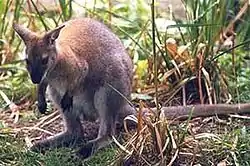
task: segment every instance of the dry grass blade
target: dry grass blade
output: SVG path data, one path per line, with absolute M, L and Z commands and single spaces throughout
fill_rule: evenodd
M 8 105 L 10 110 L 11 110 L 11 113 L 10 118 L 13 119 L 14 117 L 14 123 L 17 123 L 19 119 L 19 115 L 20 111 L 19 113 L 19 108 L 16 104 L 9 100 L 9 99 L 6 94 L 2 91 L 0 89 L 0 94 L 6 103 Z
M 137 127 L 137 131 L 139 134 L 142 129 L 143 121 L 143 119 L 142 121 L 143 117 L 143 112 L 142 114 L 143 105 L 141 101 L 140 102 L 139 109 L 137 117 L 137 122 L 138 120 Z
M 178 148 L 175 152 L 175 153 L 171 160 L 167 166 L 172 166 L 177 157 L 179 153 L 179 152 Z
M 121 145 L 117 139 L 113 136 L 112 137 L 112 138 L 115 143 L 118 147 L 129 155 L 131 156 L 133 153 L 134 152 L 130 152 L 129 150 L 127 150 L 125 146 Z
M 136 149 L 135 147 L 137 147 L 133 145 L 136 144 L 134 142 L 139 138 L 145 138 L 145 139 L 149 136 L 146 134 L 145 133 L 147 129 L 147 126 L 144 126 L 140 132 L 141 133 L 137 133 L 137 131 L 130 139 L 126 145 L 127 146 L 131 145 Z M 138 141 L 139 143 L 141 142 L 139 141 Z
M 218 135 L 210 133 L 202 133 L 194 135 L 194 138 L 197 139 L 210 138 L 214 138 L 220 140 L 222 139 L 218 136 Z M 190 138 L 189 136 L 188 138 Z
M 157 118 L 159 117 L 160 113 L 159 105 L 159 101 L 158 84 L 158 55 L 156 53 L 156 45 L 157 47 L 156 40 L 156 32 L 155 15 L 155 2 L 156 1 L 152 0 L 151 5 L 151 15 L 152 25 L 151 23 L 152 27 L 152 43 L 153 49 L 152 47 L 153 53 L 153 68 L 154 66 L 153 70 L 154 78 L 155 96 L 155 102 L 156 106 Z
M 163 154 L 167 149 L 167 146 L 168 148 L 170 141 L 170 139 L 171 138 L 167 137 L 164 145 L 162 149 Z
M 17 128 L 13 129 L 14 134 L 15 133 L 24 132 L 22 133 L 34 132 L 34 130 L 40 131 L 47 134 L 51 136 L 55 135 L 55 133 L 53 133 L 47 130 L 37 127 L 20 127 L 22 128 Z
M 137 123 L 136 133 L 132 135 L 125 145 L 121 145 L 118 141 L 114 139 L 114 141 L 122 151 L 125 151 L 127 155 L 126 158 L 129 158 L 131 155 L 139 157 L 141 160 L 145 162 L 145 164 L 151 165 L 144 156 L 148 154 L 148 148 L 153 149 L 151 150 L 158 152 L 154 155 L 160 160 L 161 164 L 165 162 L 167 158 L 164 154 L 166 150 L 167 150 L 169 145 L 170 139 L 174 139 L 174 137 L 171 138 L 166 135 L 166 133 L 170 132 L 167 126 L 166 125 L 168 124 L 165 116 L 161 110 L 160 118 L 159 116 L 157 119 L 157 115 L 155 111 L 150 108 L 146 106 L 146 104 L 141 101 L 140 102 L 139 110 L 137 116 L 132 115 L 125 118 L 125 121 L 130 120 Z M 177 146 L 174 140 L 171 140 L 173 148 L 176 149 Z
M 200 101 L 201 104 L 204 104 L 204 101 L 202 89 L 202 85 L 201 78 L 202 80 L 201 75 L 201 70 L 199 70 L 203 68 L 204 56 L 204 50 L 202 50 L 198 53 L 199 63 L 198 78 L 199 93 Z
M 162 139 L 159 132 L 158 127 L 157 126 L 159 125 L 155 125 L 154 129 L 155 133 L 157 146 L 159 148 L 157 148 L 160 154 L 161 158 L 162 160 L 163 158 L 163 154 L 162 143 Z
M 138 121 L 135 115 L 128 115 L 128 116 L 124 118 L 123 123 L 124 128 L 125 132 L 129 133 L 127 132 L 130 132 L 128 130 L 127 121 L 131 121 L 137 123 L 138 123 Z
M 1 96 L 4 100 L 8 106 L 12 103 L 7 96 L 2 90 L 0 90 L 0 94 Z
M 185 84 L 189 81 L 196 78 L 196 77 L 193 76 L 193 77 L 186 78 L 182 80 L 181 79 L 175 87 L 174 85 L 174 88 L 169 92 L 168 92 L 169 94 L 168 99 L 164 102 L 167 103 L 172 99 L 173 99 L 173 98 Z
M 246 0 L 244 4 L 244 5 L 239 12 L 235 17 L 229 24 L 225 30 L 224 29 L 224 34 L 225 34 L 231 31 L 234 26 L 234 25 L 236 22 L 237 21 L 240 19 L 247 10 L 249 8 L 249 4 L 250 4 L 249 0 Z
M 141 146 L 139 151 L 139 155 L 142 155 L 145 145 L 144 147 L 143 144 L 144 146 L 147 140 L 147 137 L 143 137 L 145 138 L 142 140 L 142 146 Z
M 170 140 L 171 140 L 172 146 L 173 149 L 177 149 L 177 145 L 174 138 L 173 134 L 170 130 L 169 132 Z
M 234 160 L 234 162 L 235 166 L 240 166 L 236 155 L 234 152 L 230 151 L 231 154 Z
M 60 111 L 56 111 L 54 112 L 49 115 L 42 118 L 34 127 L 39 127 L 39 126 L 44 124 L 44 122 L 51 118 L 52 118 L 58 114 L 59 112 Z
M 212 86 L 209 74 L 206 70 L 207 69 L 203 68 L 201 69 L 204 76 L 205 76 L 205 81 L 206 79 L 205 84 L 208 96 L 209 104 L 213 104 L 212 101 L 213 101 L 212 98 L 211 94 L 212 88 Z M 216 101 L 216 97 L 214 100 Z
M 180 70 L 177 64 L 174 60 L 171 60 L 172 63 L 176 69 L 176 70 L 178 74 L 180 78 L 181 76 L 182 75 Z
M 56 116 L 50 120 L 44 123 L 40 126 L 41 128 L 45 126 L 50 124 L 55 121 L 61 117 L 61 115 L 58 115 Z
M 250 120 L 250 117 L 249 116 L 237 115 L 230 115 L 230 117 L 241 119 L 245 119 Z
M 25 139 L 24 139 L 27 147 L 31 147 L 33 145 L 31 140 L 30 140 L 28 136 L 26 136 Z
M 196 62 L 192 59 L 190 60 L 188 60 L 184 62 L 182 62 L 179 64 L 174 68 L 170 69 L 164 73 L 163 78 L 162 76 L 162 80 L 166 80 L 168 78 L 173 74 L 177 72 L 180 73 L 180 70 L 178 69 L 182 68 L 191 63 L 192 63 Z M 174 62 L 175 64 L 175 61 Z

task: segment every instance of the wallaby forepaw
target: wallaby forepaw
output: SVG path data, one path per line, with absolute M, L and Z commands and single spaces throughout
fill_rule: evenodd
M 90 143 L 85 144 L 78 152 L 77 155 L 82 158 L 85 159 L 89 157 L 94 153 L 94 148 L 95 150 L 94 145 L 94 143 L 88 142 Z
M 67 91 L 61 100 L 60 104 L 62 109 L 63 109 L 63 111 L 71 109 L 73 106 L 73 98 L 71 95 L 70 97 Z
M 41 114 L 45 114 L 47 109 L 47 106 L 46 101 L 44 102 L 38 102 L 37 107 L 38 105 L 38 109 Z

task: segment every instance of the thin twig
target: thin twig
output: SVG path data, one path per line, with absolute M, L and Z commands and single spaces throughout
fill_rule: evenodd
M 19 119 L 19 106 L 17 106 L 14 102 L 10 101 L 6 94 L 2 91 L 0 89 L 0 95 L 1 95 L 3 99 L 6 103 L 11 111 L 10 119 L 11 118 L 15 118 L 14 121 L 14 123 L 17 123 Z
M 198 52 L 199 56 L 198 54 L 199 58 L 199 64 L 198 79 L 198 83 L 199 91 L 200 103 L 203 104 L 204 104 L 204 100 L 203 96 L 202 85 L 201 78 L 202 80 L 201 75 L 201 70 L 203 67 L 203 61 L 204 57 L 203 59 L 204 56 L 203 55 L 204 51 L 202 50 L 200 50 L 199 54 Z
M 57 116 L 48 121 L 44 123 L 40 126 L 41 128 L 45 126 L 50 124 L 60 118 L 60 115 L 57 115 Z
M 53 117 L 57 114 L 58 114 L 59 111 L 56 111 L 54 112 L 49 115 L 44 117 L 41 121 L 37 123 L 34 127 L 39 127 L 41 125 L 47 120 Z

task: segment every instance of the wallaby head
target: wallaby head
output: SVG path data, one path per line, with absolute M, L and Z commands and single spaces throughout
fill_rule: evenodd
M 61 26 L 55 29 L 48 32 L 44 35 L 40 36 L 21 25 L 17 24 L 13 24 L 13 27 L 20 37 L 24 42 L 26 47 L 25 54 L 26 52 L 26 61 L 27 69 L 30 75 L 32 82 L 36 84 L 40 83 L 42 79 L 46 73 L 51 68 L 52 68 L 55 63 L 56 58 L 57 54 L 56 45 L 55 41 L 58 37 L 61 30 L 64 26 L 64 25 Z

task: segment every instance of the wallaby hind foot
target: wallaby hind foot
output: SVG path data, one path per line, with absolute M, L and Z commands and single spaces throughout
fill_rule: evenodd
M 70 133 L 66 132 L 62 132 L 54 136 L 52 136 L 43 140 L 35 142 L 34 145 L 29 148 L 31 151 L 38 152 L 44 152 L 44 151 L 52 148 L 69 147 L 75 147 L 79 146 L 79 145 L 84 143 L 85 140 L 84 139 L 83 135 L 73 135 Z

